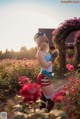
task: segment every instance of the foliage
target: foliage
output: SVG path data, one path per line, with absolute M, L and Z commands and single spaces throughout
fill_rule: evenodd
M 66 41 L 65 43 L 66 38 L 71 32 L 75 31 L 80 30 L 80 18 L 73 17 L 75 18 L 67 20 L 66 20 L 62 23 L 59 25 L 59 27 L 52 32 L 53 38 L 52 38 L 54 45 L 56 42 L 56 46 L 59 50 L 59 55 L 60 69 L 60 71 L 61 75 L 63 78 L 66 71 Z M 80 40 L 79 39 L 75 39 L 78 41 L 76 41 L 78 44 L 78 46 L 76 46 L 77 51 L 77 55 L 79 55 L 74 59 L 76 59 L 76 63 L 77 65 L 80 61 Z
M 35 81 L 37 76 L 39 72 L 39 68 L 38 63 L 36 60 L 25 60 L 27 59 L 19 60 L 12 60 L 6 59 L 8 60 L 1 60 L 0 63 L 0 100 L 5 101 L 6 98 L 10 95 L 12 95 L 12 91 L 14 93 L 16 92 L 17 94 L 17 92 L 20 88 L 21 87 L 18 83 L 18 78 L 21 76 L 25 77 L 25 76 L 29 77 L 32 81 L 33 82 Z M 35 65 L 34 63 L 35 61 Z
M 65 39 L 68 34 L 74 30 L 79 30 L 80 28 L 80 18 L 73 17 L 75 18 L 73 19 L 65 20 L 64 22 L 60 24 L 60 25 L 57 29 L 52 32 L 53 35 L 55 35 L 55 38 L 53 39 L 55 43 L 56 42 L 58 44 L 62 42 L 64 42 Z
M 77 61 L 78 61 L 79 64 L 80 62 L 80 30 L 76 32 L 74 40 L 75 51 L 77 51 L 75 53 Z
M 80 115 L 80 76 L 80 65 L 78 65 L 76 72 L 75 77 L 70 77 L 70 72 L 73 73 L 71 72 L 75 73 L 75 69 L 73 65 L 71 64 L 67 64 L 66 66 L 69 71 L 68 72 L 69 76 L 68 83 L 65 84 L 61 91 L 55 94 L 53 98 L 53 99 L 55 102 L 55 106 L 56 110 L 54 109 L 49 113 L 45 113 L 47 112 L 45 109 L 41 110 L 40 109 L 41 100 L 39 99 L 41 95 L 41 90 L 39 86 L 36 85 L 38 84 L 34 84 L 34 82 L 36 79 L 38 72 L 39 74 L 39 69 L 38 62 L 35 60 L 25 60 L 27 59 L 19 60 L 12 60 L 6 59 L 8 60 L 4 60 L 0 61 L 0 97 L 0 101 L 4 101 L 7 97 L 7 96 L 11 96 L 11 95 L 14 91 L 16 95 L 17 94 L 15 98 L 17 100 L 17 104 L 12 102 L 13 101 L 9 100 L 8 105 L 5 110 L 10 114 L 11 114 L 12 117 L 9 118 L 18 119 L 36 119 L 34 118 L 41 119 L 59 119 L 57 118 L 66 119 L 79 119 Z M 20 89 L 20 94 L 19 92 Z M 3 104 L 2 107 L 3 109 Z M 34 63 L 35 61 L 35 65 Z M 24 100 L 25 99 L 27 100 Z
M 21 47 L 20 51 L 15 51 L 11 50 L 10 52 L 7 48 L 5 52 L 0 51 L 0 60 L 5 59 L 16 59 L 20 60 L 24 58 L 24 57 L 28 59 L 35 59 L 36 49 L 37 48 L 32 48 L 28 50 L 26 47 L 27 46 L 22 46 L 24 47 Z
M 47 111 L 46 109 L 40 110 L 40 106 L 41 100 L 40 101 L 41 93 L 42 93 L 40 85 L 39 85 L 35 83 L 31 83 L 30 79 L 28 77 L 22 76 L 20 76 L 18 81 L 19 81 L 18 83 L 22 86 L 20 91 L 20 95 L 22 96 L 18 96 L 17 94 L 18 102 L 20 99 L 20 101 L 19 105 L 15 105 L 14 108 L 15 109 L 17 110 L 15 114 L 14 112 L 14 119 L 22 119 L 20 118 L 27 119 L 36 119 L 34 118 L 40 119 L 38 118 L 43 119 L 50 119 L 48 118 L 52 119 L 55 118 L 53 119 L 57 119 L 57 117 L 62 117 L 60 118 L 65 119 L 66 115 L 64 112 L 65 111 L 61 111 L 55 110 L 51 113 L 46 113 Z M 22 102 L 21 100 L 22 98 Z
M 79 112 L 80 108 L 80 80 L 78 79 L 73 78 L 69 78 L 70 82 L 65 85 L 65 88 L 64 86 L 62 90 L 66 92 L 66 95 L 61 95 L 61 94 L 56 97 L 55 96 L 55 101 L 57 104 L 58 108 L 63 110 L 67 113 L 68 117 L 71 117 L 69 118 L 74 117 L 76 118 L 74 119 L 78 119 L 80 116 L 80 110 Z
M 59 109 L 64 110 L 65 111 L 67 115 L 67 119 L 79 119 L 80 117 L 80 77 L 69 77 L 68 81 L 69 79 L 68 83 L 66 83 L 62 89 L 62 92 L 58 92 L 57 95 L 56 93 L 53 99 L 55 100 L 56 105 L 58 108 Z M 69 72 L 72 71 L 70 72 L 74 71 L 74 66 L 70 64 L 67 64 L 67 68 L 69 69 Z M 78 71 L 77 74 L 79 73 Z
M 74 45 L 78 45 L 80 42 L 80 30 L 76 32 L 74 40 Z

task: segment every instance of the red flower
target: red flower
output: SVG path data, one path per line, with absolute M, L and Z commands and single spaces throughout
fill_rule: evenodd
M 27 59 L 25 58 L 21 59 L 25 61 Z
M 67 64 L 66 67 L 67 67 L 69 71 L 73 71 L 74 70 L 74 66 L 70 64 Z
M 75 117 L 75 114 L 73 113 L 71 113 L 71 117 Z
M 19 80 L 19 85 L 22 86 L 25 84 L 29 83 L 30 81 L 30 79 L 28 77 L 24 76 L 20 76 L 18 80 Z
M 68 88 L 69 87 L 65 86 L 61 89 L 63 90 L 67 90 Z
M 64 106 L 64 110 L 68 111 L 69 109 L 70 111 L 70 107 L 68 106 Z
M 64 98 L 64 96 L 58 96 L 55 100 L 56 103 L 61 102 Z
M 63 92 L 58 92 L 54 95 L 53 99 L 56 103 L 57 102 L 61 101 L 66 94 L 66 93 L 62 91 Z
M 72 81 L 74 80 L 74 77 L 71 77 L 67 80 Z
M 28 64 L 25 64 L 25 67 L 28 67 Z
M 40 85 L 38 85 L 34 83 L 33 84 L 32 83 L 28 84 L 25 84 L 20 91 L 21 97 L 22 95 L 23 102 L 29 101 L 27 102 L 33 101 L 34 101 L 34 102 L 40 98 L 41 94 L 41 90 Z

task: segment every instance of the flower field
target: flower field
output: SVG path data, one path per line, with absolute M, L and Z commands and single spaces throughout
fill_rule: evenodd
M 39 72 L 39 68 L 38 64 L 36 60 L 25 60 L 27 59 L 19 60 L 11 60 L 7 59 L 5 60 L 1 60 L 0 63 L 0 93 L 1 91 L 0 96 L 0 101 L 4 101 L 7 97 L 7 94 L 11 94 L 12 92 L 14 93 L 20 89 L 20 85 L 18 83 L 18 78 L 21 76 L 26 76 L 30 78 L 33 83 L 36 79 L 37 75 Z
M 69 64 L 66 65 L 66 67 L 68 71 L 68 73 L 64 75 L 69 75 L 67 79 L 63 79 L 63 80 L 67 80 L 67 83 L 62 87 L 60 91 L 59 91 L 54 95 L 53 100 L 55 101 L 55 105 L 53 109 L 50 113 L 47 113 L 47 110 L 40 110 L 39 105 L 40 107 L 41 102 L 40 98 L 42 93 L 40 85 L 37 85 L 36 83 L 36 79 L 39 72 L 40 68 L 36 59 L 34 60 L 29 60 L 25 59 L 19 60 L 11 60 L 7 59 L 5 60 L 1 60 L 0 63 L 0 112 L 5 111 L 6 111 L 8 115 L 8 119 L 80 119 L 80 65 L 76 71 L 73 65 Z M 72 76 L 69 74 L 73 72 L 76 75 Z M 57 81 L 58 81 L 57 79 L 56 83 L 57 85 Z M 59 80 L 61 80 L 60 78 Z

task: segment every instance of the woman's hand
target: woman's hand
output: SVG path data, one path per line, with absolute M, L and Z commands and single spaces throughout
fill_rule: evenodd
M 39 51 L 37 54 L 38 62 L 39 60 L 40 65 L 46 69 L 47 68 L 52 64 L 52 61 L 50 61 L 46 62 L 45 57 L 42 51 Z

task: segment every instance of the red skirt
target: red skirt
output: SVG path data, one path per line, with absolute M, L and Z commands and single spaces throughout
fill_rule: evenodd
M 50 78 L 47 76 L 41 73 L 40 73 L 37 78 L 37 82 L 40 86 L 41 84 L 42 91 L 45 96 L 52 96 L 54 93 L 54 87 Z

